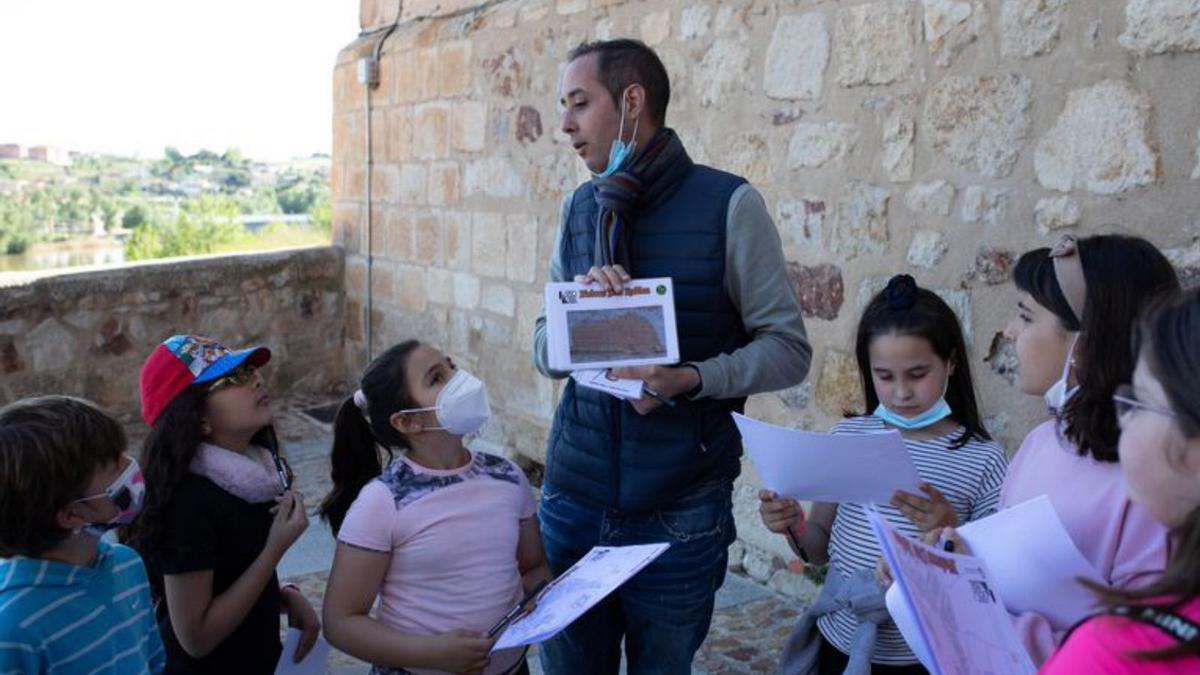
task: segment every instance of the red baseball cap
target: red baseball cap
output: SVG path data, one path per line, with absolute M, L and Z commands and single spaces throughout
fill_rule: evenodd
M 226 374 L 244 362 L 258 368 L 270 361 L 271 351 L 261 346 L 234 351 L 207 337 L 191 335 L 174 335 L 158 345 L 144 363 L 140 374 L 140 390 L 143 419 L 152 426 L 163 411 L 179 393 L 193 384 L 212 381 Z

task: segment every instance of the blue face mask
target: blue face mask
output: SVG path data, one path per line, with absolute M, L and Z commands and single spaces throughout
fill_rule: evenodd
M 952 411 L 944 396 L 928 410 L 914 418 L 909 418 L 902 416 L 888 408 L 881 402 L 874 411 L 874 415 L 893 427 L 908 430 L 922 429 L 933 425 L 950 416 Z
M 911 418 L 905 417 L 893 411 L 880 402 L 873 414 L 881 419 L 886 423 L 896 428 L 908 430 L 915 430 L 929 427 L 952 415 L 952 410 L 945 398 L 949 383 L 949 374 L 948 374 L 943 394 L 934 405 L 916 417 Z
M 608 165 L 602 173 L 593 173 L 594 178 L 606 178 L 618 171 L 635 151 L 639 120 L 635 120 L 635 124 L 632 136 L 627 144 L 623 139 L 623 127 L 625 119 L 625 109 L 624 102 L 622 102 L 618 135 L 611 145 Z

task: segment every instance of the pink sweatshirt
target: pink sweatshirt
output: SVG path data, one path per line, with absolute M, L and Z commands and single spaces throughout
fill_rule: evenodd
M 1158 675 L 1200 673 L 1200 656 L 1190 655 L 1165 661 L 1133 658 L 1130 653 L 1169 648 L 1179 643 L 1160 628 L 1121 617 L 1103 615 L 1089 620 L 1076 629 L 1062 646 L 1046 663 L 1040 672 L 1043 675 L 1073 675 L 1079 673 L 1115 675 L 1119 674 Z M 1200 598 L 1194 598 L 1179 609 L 1178 613 L 1196 622 L 1200 622 Z
M 1043 494 L 1047 495 L 1075 544 L 1107 583 L 1115 587 L 1139 586 L 1150 582 L 1165 569 L 1168 556 L 1168 533 L 1166 528 L 1152 519 L 1148 513 L 1129 499 L 1120 465 L 1114 462 L 1100 462 L 1090 456 L 1081 456 L 1075 446 L 1059 433 L 1057 421 L 1051 420 L 1036 427 L 1027 436 L 1011 462 L 1000 495 L 1000 509 L 1016 505 Z M 1036 665 L 1045 662 L 1070 626 L 1052 625 L 1045 616 L 1027 612 L 1015 618 L 1017 630 Z

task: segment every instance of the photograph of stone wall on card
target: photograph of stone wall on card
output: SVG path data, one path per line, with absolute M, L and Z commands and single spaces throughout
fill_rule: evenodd
M 676 363 L 679 359 L 671 279 L 632 280 L 621 291 L 610 291 L 574 283 L 553 283 L 546 286 L 548 348 L 551 367 L 563 371 Z

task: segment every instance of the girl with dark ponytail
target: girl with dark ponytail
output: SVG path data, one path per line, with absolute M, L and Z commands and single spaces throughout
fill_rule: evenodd
M 490 653 L 497 637 L 484 634 L 530 590 L 549 577 L 541 542 L 531 489 L 522 471 L 508 459 L 467 449 L 463 438 L 479 430 L 491 414 L 485 386 L 435 348 L 410 340 L 391 347 L 368 365 L 357 391 L 343 402 L 336 417 L 331 458 L 333 487 L 319 509 L 339 541 L 323 604 L 328 641 L 345 652 L 375 664 L 375 673 L 438 672 L 504 674 L 529 672 L 521 648 Z M 378 613 L 370 614 L 377 597 L 381 600 Z

